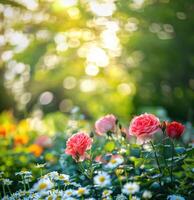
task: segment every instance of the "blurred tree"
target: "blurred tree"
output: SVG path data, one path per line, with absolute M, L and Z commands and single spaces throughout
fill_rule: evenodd
M 122 67 L 117 64 L 117 59 L 121 53 L 121 48 L 119 39 L 117 35 L 119 28 L 118 22 L 112 19 L 112 15 L 116 8 L 114 2 L 103 4 L 97 2 L 69 0 L 43 1 L 34 1 L 29 2 L 25 1 L 20 1 L 27 9 L 21 9 L 12 5 L 8 6 L 2 5 L 1 11 L 4 22 L 2 40 L 4 42 L 2 55 L 3 65 L 5 69 L 4 80 L 7 89 L 13 94 L 14 98 L 17 103 L 15 109 L 23 112 L 38 108 L 46 112 L 54 111 L 58 109 L 63 112 L 70 112 L 74 105 L 78 105 L 87 116 L 94 116 L 109 112 L 115 112 L 118 116 L 122 116 L 126 117 L 132 110 L 132 98 L 135 91 L 132 78 L 125 71 Z
M 105 113 L 113 113 L 128 120 L 129 115 L 136 112 L 143 106 L 164 106 L 172 117 L 179 119 L 187 120 L 189 113 L 192 114 L 194 96 L 193 91 L 194 87 L 193 70 L 194 63 L 193 52 L 193 12 L 194 6 L 191 0 L 184 1 L 152 0 L 139 1 L 135 0 L 106 1 L 70 0 L 45 0 L 39 1 L 34 0 L 30 1 L 0 1 L 0 16 L 1 20 L 0 33 L 1 66 L 6 73 L 1 73 L 1 87 L 5 87 L 13 97 L 16 104 L 14 108 L 19 114 L 39 108 L 46 112 L 58 110 L 67 113 L 76 105 L 80 106 L 83 113 L 90 117 L 95 117 Z M 2 110 L 5 103 L 1 100 Z M 2 90 L 1 99 L 4 95 Z
M 193 33 L 194 11 L 194 2 L 191 0 L 184 1 L 180 0 L 176 1 L 164 0 L 152 1 L 154 0 L 140 1 L 123 1 L 118 1 L 118 13 L 116 17 L 121 18 L 125 23 L 123 30 L 126 31 L 121 33 L 121 41 L 123 41 L 123 46 L 124 52 L 122 57 L 129 73 L 131 73 L 136 80 L 137 90 L 134 100 L 135 109 L 140 107 L 138 106 L 156 106 L 160 105 L 166 108 L 171 116 L 175 119 L 194 120 L 194 109 L 194 59 L 193 55 L 194 51 L 194 37 Z

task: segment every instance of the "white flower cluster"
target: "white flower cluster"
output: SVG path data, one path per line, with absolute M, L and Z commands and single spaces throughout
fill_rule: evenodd
M 121 186 L 121 194 L 114 195 L 114 178 L 110 174 L 105 171 L 98 171 L 96 175 L 93 177 L 93 181 L 94 185 L 83 186 L 71 180 L 70 176 L 66 174 L 59 173 L 56 171 L 48 173 L 40 178 L 36 183 L 34 183 L 32 187 L 27 190 L 24 186 L 24 190 L 20 190 L 14 193 L 9 196 L 5 195 L 1 200 L 16 200 L 20 199 L 31 200 L 38 200 L 42 199 L 49 200 L 58 200 L 56 199 L 65 200 L 76 200 L 80 199 L 89 200 L 96 200 L 92 197 L 98 190 L 99 192 L 96 198 L 100 197 L 100 199 L 107 200 L 114 200 L 112 199 L 121 200 L 128 200 L 126 199 L 134 200 L 138 200 L 143 199 L 147 200 L 152 198 L 153 196 L 152 192 L 147 190 L 140 190 L 140 185 L 136 182 L 128 182 Z M 26 171 L 22 171 L 15 174 L 22 176 L 23 180 L 27 179 L 32 178 L 31 172 Z M 184 200 L 185 198 L 178 195 L 169 195 L 166 200 Z M 3 185 L 8 187 L 12 184 L 12 180 L 5 178 L 1 178 Z M 118 157 L 110 159 L 116 159 L 117 165 L 113 162 L 114 166 L 112 169 L 119 165 L 123 162 L 121 157 Z M 111 160 L 106 164 L 110 166 Z M 26 181 L 21 182 L 22 184 L 26 184 Z M 1 176 L 3 175 L 1 172 Z
M 71 182 L 70 179 L 69 175 L 65 174 L 61 174 L 55 171 L 53 171 L 43 176 L 28 190 L 20 190 L 14 193 L 10 196 L 5 196 L 4 195 L 3 200 L 14 200 L 18 199 L 33 200 L 45 199 L 48 200 L 53 199 L 70 200 L 79 199 L 80 197 L 84 197 L 90 194 L 90 189 L 86 188 L 88 187 L 83 187 L 79 184 L 74 182 Z M 18 172 L 15 174 L 21 176 L 23 180 L 28 179 L 26 178 L 31 177 L 31 172 L 23 171 L 22 172 Z M 4 186 L 5 185 L 9 185 L 13 182 L 12 181 L 8 179 L 3 179 Z M 67 185 L 67 189 L 63 189 L 59 188 L 58 182 L 59 183 L 65 188 L 66 188 Z M 25 185 L 26 184 L 25 180 L 20 182 Z M 69 188 L 72 187 L 73 189 Z

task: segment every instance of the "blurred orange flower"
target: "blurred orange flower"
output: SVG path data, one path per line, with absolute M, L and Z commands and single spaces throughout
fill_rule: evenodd
M 0 136 L 5 137 L 6 135 L 6 128 L 4 126 L 0 126 Z
M 21 135 L 17 134 L 19 135 L 15 135 L 14 138 L 14 145 L 16 146 L 20 145 L 24 145 L 28 143 L 29 139 L 29 137 L 28 136 L 23 134 Z
M 40 145 L 34 144 L 30 145 L 28 148 L 29 152 L 33 154 L 37 157 L 38 157 L 42 154 L 43 150 L 43 149 Z

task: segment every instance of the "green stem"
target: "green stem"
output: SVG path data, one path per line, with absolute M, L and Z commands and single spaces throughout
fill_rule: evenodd
M 43 174 L 43 171 L 41 167 L 40 172 L 41 178 Z
M 170 177 L 170 170 L 167 164 L 165 156 L 165 130 L 163 133 L 163 157 L 165 166 L 167 169 Z
M 22 174 L 23 186 L 24 184 L 24 189 L 26 192 L 26 186 L 24 176 Z
M 2 184 L 3 190 L 3 194 L 5 198 L 6 195 L 5 186 L 6 185 Z
M 129 200 L 133 199 L 132 198 L 132 194 L 129 194 Z
M 30 185 L 28 181 L 27 185 L 29 190 L 30 190 Z
M 127 182 L 128 182 L 128 175 L 125 167 L 124 166 L 124 171 Z
M 85 170 L 82 164 L 82 162 L 80 162 L 78 163 L 81 173 L 85 174 L 84 173 Z
M 174 157 L 174 143 L 172 139 L 171 142 L 171 156 L 172 154 L 171 163 L 171 168 L 170 172 L 171 182 L 172 184 L 173 176 L 173 171 Z
M 10 196 L 12 195 L 11 191 L 9 186 L 7 184 L 7 186 Z
M 115 170 L 115 173 L 119 181 L 120 186 L 121 190 L 123 186 L 122 187 L 122 182 L 119 175 L 118 176 Z
M 150 141 L 150 143 L 154 151 L 155 158 L 159 171 L 161 175 L 162 173 L 162 172 L 159 162 L 157 155 L 157 153 L 153 143 Z M 161 187 L 161 180 L 159 176 L 159 181 Z

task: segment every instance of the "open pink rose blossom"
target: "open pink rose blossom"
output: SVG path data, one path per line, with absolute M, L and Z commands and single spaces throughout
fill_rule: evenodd
M 96 121 L 95 126 L 96 133 L 99 135 L 102 135 L 108 132 L 109 131 L 114 131 L 116 127 L 116 117 L 114 115 L 110 114 L 111 115 L 107 115 L 103 117 Z
M 141 144 L 146 142 L 150 141 L 150 140 L 154 134 L 160 130 L 160 122 L 158 118 L 154 115 L 153 114 L 149 114 L 145 113 L 145 114 L 140 115 L 133 118 L 130 124 L 129 130 L 129 134 L 133 135 L 137 137 L 137 143 Z
M 66 144 L 66 148 L 65 153 L 72 156 L 76 161 L 81 161 L 85 160 L 88 156 L 89 155 L 85 152 L 90 149 L 91 149 L 92 144 L 92 140 L 86 133 L 82 132 L 79 132 L 71 136 L 68 140 Z

